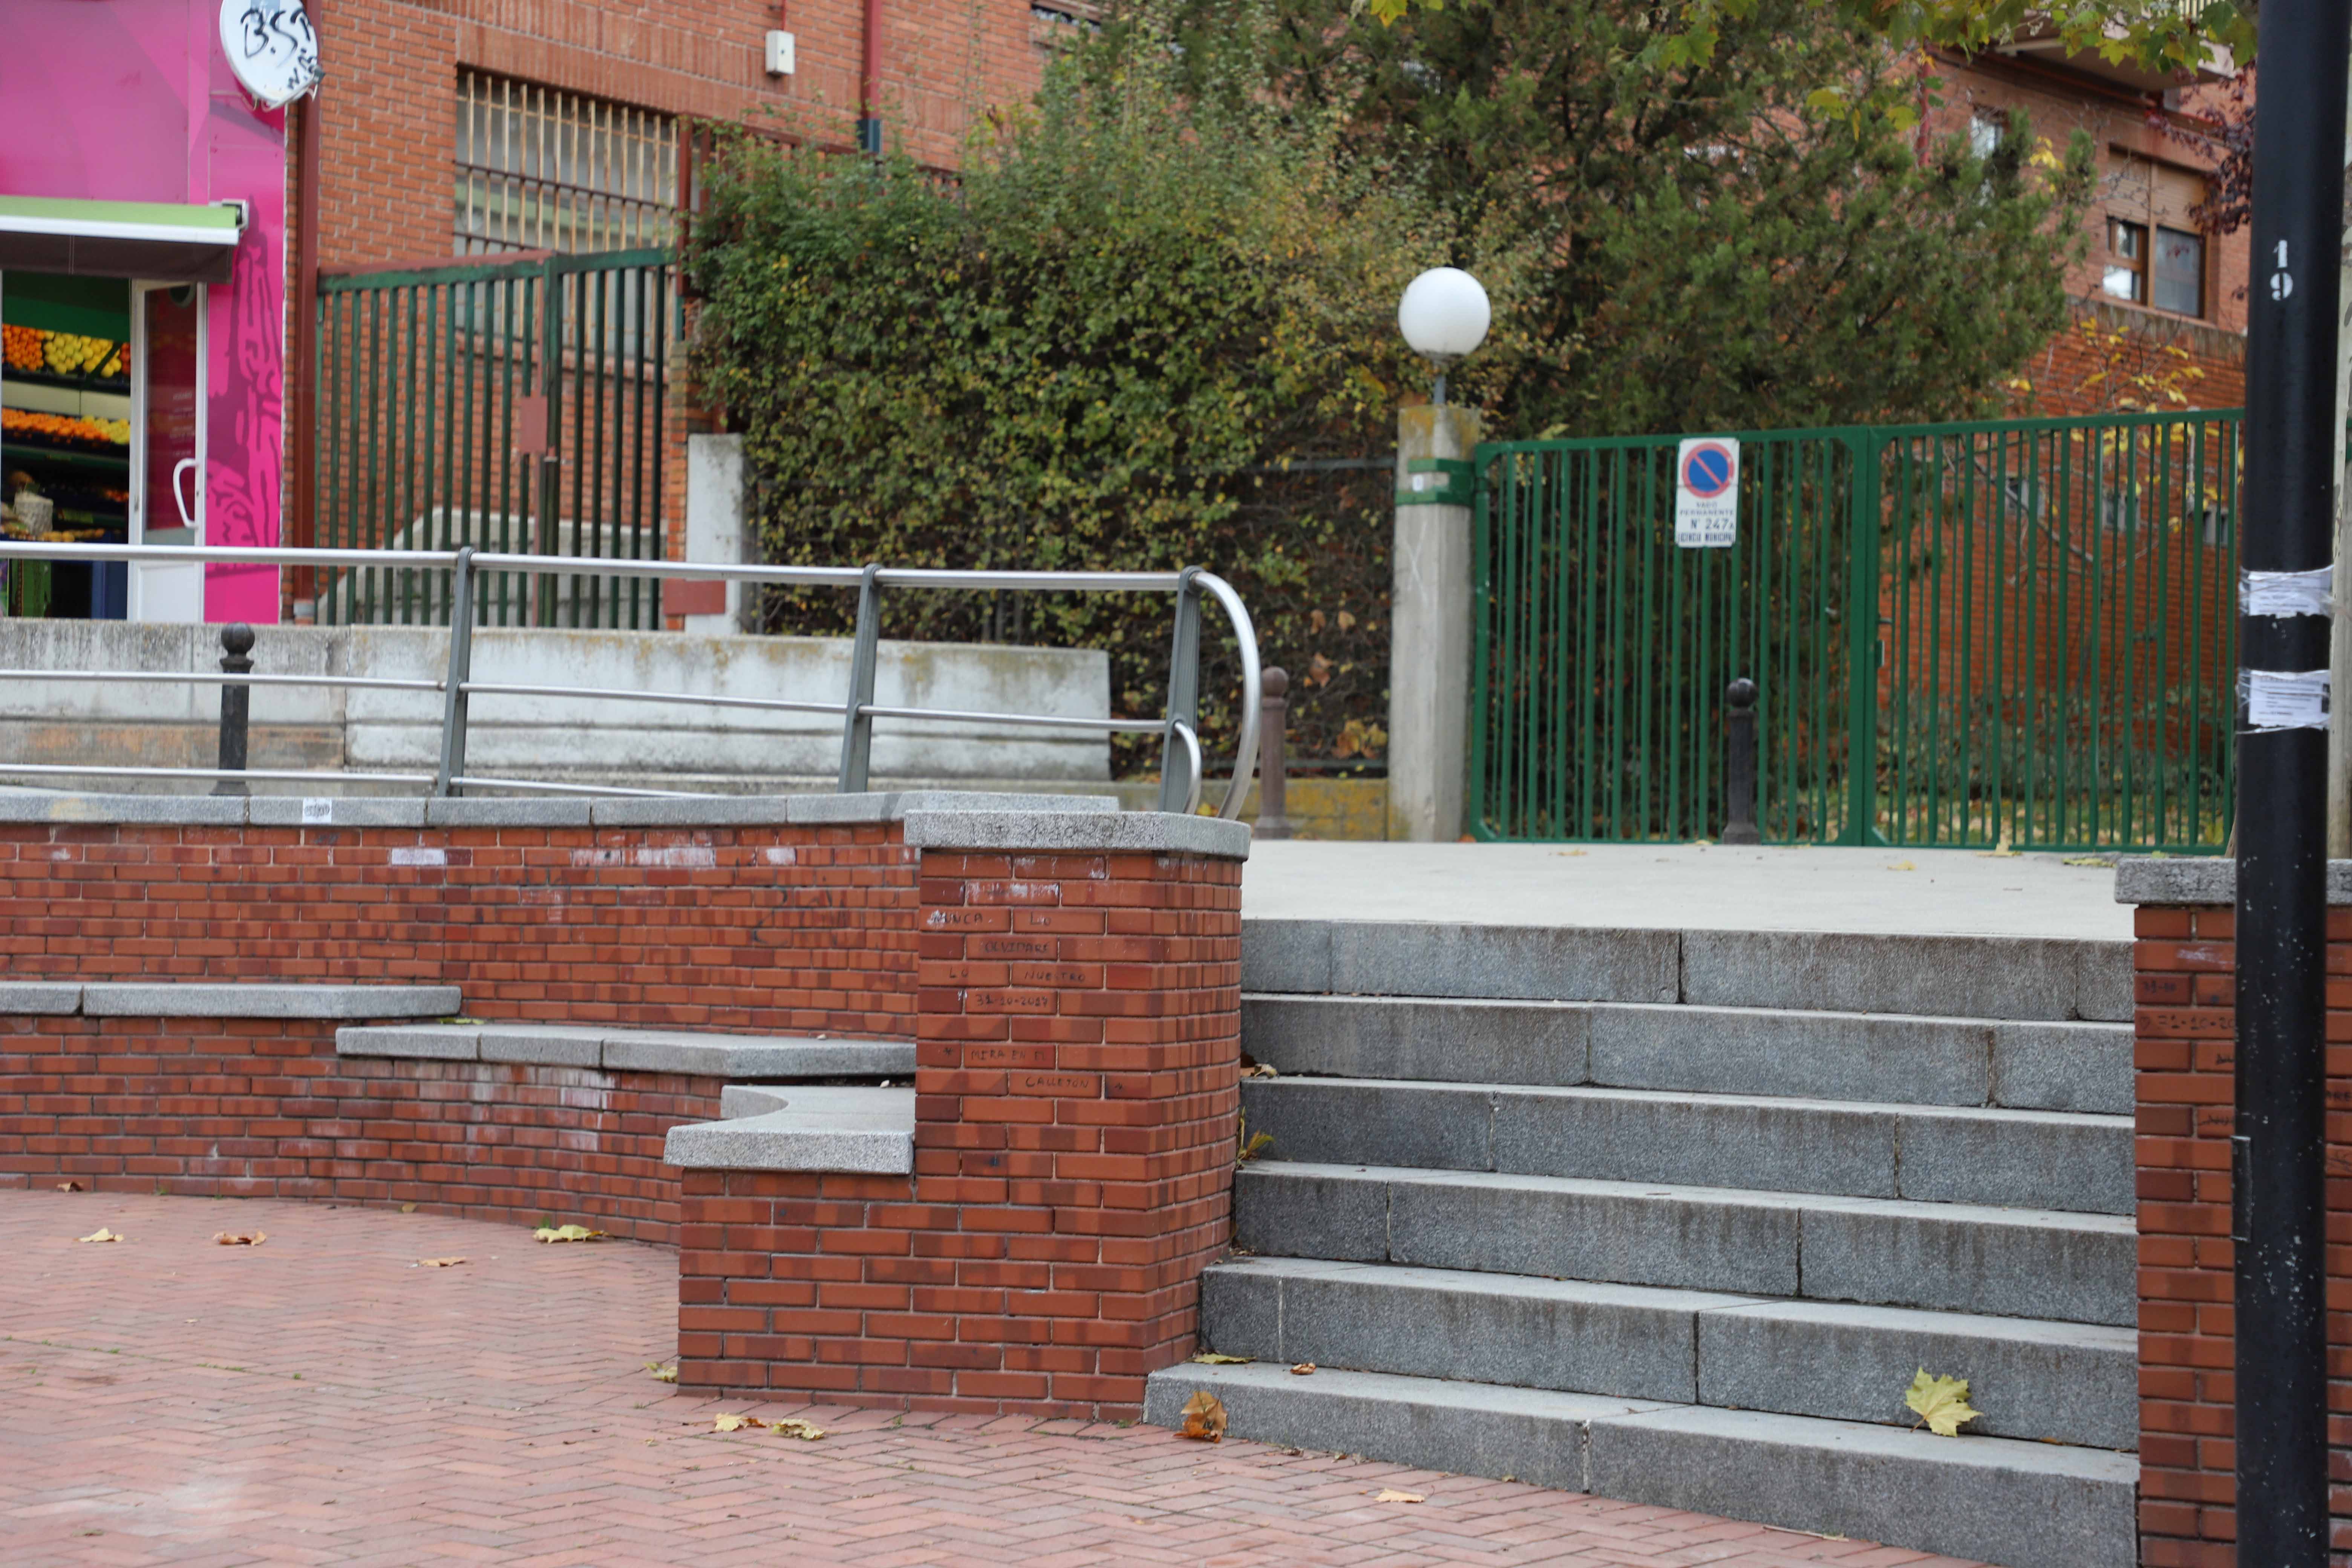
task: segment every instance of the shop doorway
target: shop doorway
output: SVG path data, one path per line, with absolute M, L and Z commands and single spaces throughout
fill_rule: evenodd
M 0 534 L 56 542 L 195 545 L 203 540 L 206 286 L 8 269 L 0 272 Z M 204 618 L 204 568 L 199 564 L 131 567 L 121 562 L 16 562 L 0 591 L 0 609 L 14 616 L 196 622 Z

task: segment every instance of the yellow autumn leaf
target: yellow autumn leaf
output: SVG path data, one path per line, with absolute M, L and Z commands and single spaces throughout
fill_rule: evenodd
M 1969 1380 L 1950 1377 L 1931 1377 L 1921 1366 L 1905 1396 L 1906 1405 L 1921 1417 L 1921 1422 L 1938 1436 L 1957 1436 L 1958 1426 L 1980 1415 L 1967 1404 L 1969 1388 Z
M 677 1381 L 677 1371 L 675 1364 L 665 1365 L 661 1363 L 645 1363 L 645 1370 L 653 1373 L 657 1381 L 673 1384 Z
M 594 1241 L 606 1238 L 606 1234 L 575 1224 L 568 1224 L 559 1226 L 542 1226 L 534 1231 L 535 1240 L 543 1243 L 564 1243 Z
M 732 1414 L 722 1414 L 715 1416 L 714 1432 L 728 1433 L 750 1427 L 758 1427 L 763 1425 L 758 1418 L 745 1415 Z
M 1423 1495 L 1393 1489 L 1384 1489 L 1375 1496 L 1373 1501 L 1381 1503 L 1396 1503 L 1417 1504 L 1426 1501 Z
M 257 1247 L 266 1243 L 266 1233 L 258 1231 L 250 1235 L 226 1232 L 216 1233 L 213 1238 L 215 1245 L 226 1246 L 244 1246 Z
M 429 1268 L 445 1268 L 463 1264 L 467 1261 L 465 1257 L 451 1257 L 427 1258 L 419 1259 L 417 1266 Z
M 798 1418 L 783 1418 L 769 1423 L 770 1430 L 776 1435 L 794 1437 L 806 1441 L 814 1441 L 825 1436 L 825 1430 L 808 1421 Z
M 1885 868 L 1891 871 L 1912 871 L 1916 869 L 1916 864 L 1908 860 L 1888 864 Z
M 1318 1369 L 1317 1364 L 1311 1362 L 1302 1362 L 1290 1367 L 1290 1372 L 1296 1375 L 1312 1375 Z
M 1248 1364 L 1254 1358 L 1205 1352 L 1194 1355 L 1191 1359 L 1193 1363 L 1211 1365 Z
M 92 1234 L 79 1237 L 78 1240 L 84 1243 L 110 1243 L 122 1241 L 128 1238 L 103 1226 Z
M 1211 1442 L 1221 1442 L 1228 1424 L 1227 1413 L 1220 1401 L 1205 1389 L 1192 1395 L 1182 1409 L 1182 1424 L 1178 1434 L 1183 1437 Z

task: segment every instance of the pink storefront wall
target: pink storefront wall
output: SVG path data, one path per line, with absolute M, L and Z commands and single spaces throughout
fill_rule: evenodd
M 255 108 L 228 68 L 218 43 L 218 0 L 0 0 L 0 193 L 47 197 L 190 203 L 242 198 L 251 213 L 229 283 L 209 290 L 205 542 L 271 547 L 280 542 L 285 377 L 285 115 Z M 275 622 L 280 603 L 276 568 L 208 567 L 205 608 L 208 621 Z

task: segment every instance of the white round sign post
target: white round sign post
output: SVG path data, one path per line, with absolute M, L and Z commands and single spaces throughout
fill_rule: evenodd
M 220 34 L 223 49 L 238 81 L 263 109 L 278 109 L 314 89 L 321 79 L 316 36 L 300 0 L 224 0 L 220 11 Z

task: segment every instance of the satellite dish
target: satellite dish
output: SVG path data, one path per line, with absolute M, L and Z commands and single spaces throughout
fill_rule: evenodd
M 221 0 L 220 26 L 221 45 L 235 75 L 253 99 L 265 109 L 278 109 L 313 89 L 321 79 L 316 36 L 300 0 Z

